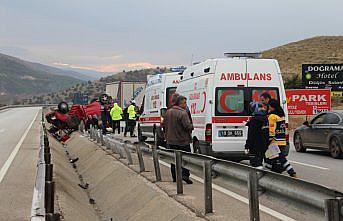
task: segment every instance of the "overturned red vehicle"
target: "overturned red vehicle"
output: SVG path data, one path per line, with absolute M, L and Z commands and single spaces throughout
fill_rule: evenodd
M 89 120 L 95 117 L 99 117 L 101 113 L 101 108 L 102 102 L 96 101 L 86 105 L 71 105 L 70 111 L 67 102 L 60 102 L 57 109 L 46 114 L 46 118 L 47 122 L 51 124 L 50 130 L 48 130 L 50 134 L 54 136 L 58 141 L 64 142 L 70 138 L 70 134 L 78 129 L 81 122 L 82 122 L 86 125 Z

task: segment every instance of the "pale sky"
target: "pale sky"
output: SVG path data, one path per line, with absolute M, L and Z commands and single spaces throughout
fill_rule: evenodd
M 241 0 L 237 1 L 225 0 L 126 0 L 119 1 L 115 0 L 0 0 L 0 53 L 8 54 L 28 60 L 61 67 L 76 67 L 101 71 L 116 72 L 126 69 L 138 69 L 146 67 L 188 65 L 193 61 L 201 61 L 207 58 L 222 57 L 224 52 L 244 52 L 261 51 L 294 41 L 321 35 L 343 35 L 343 0 L 328 0 L 324 1 L 308 0 Z

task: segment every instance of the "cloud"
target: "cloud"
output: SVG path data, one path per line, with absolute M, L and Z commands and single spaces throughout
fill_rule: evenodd
M 76 69 L 91 70 L 95 71 L 108 73 L 108 72 L 112 73 L 119 72 L 123 70 L 130 70 L 143 69 L 154 68 L 160 66 L 165 67 L 169 67 L 172 65 L 162 65 L 152 64 L 148 62 L 139 62 L 129 63 L 115 64 L 111 64 L 92 66 L 86 66 L 76 65 L 59 62 L 54 62 L 53 65 L 63 67 L 67 67 Z

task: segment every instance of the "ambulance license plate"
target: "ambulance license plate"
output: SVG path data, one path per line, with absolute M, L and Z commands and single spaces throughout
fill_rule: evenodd
M 243 135 L 243 131 L 241 130 L 219 130 L 218 133 L 218 137 L 242 137 Z

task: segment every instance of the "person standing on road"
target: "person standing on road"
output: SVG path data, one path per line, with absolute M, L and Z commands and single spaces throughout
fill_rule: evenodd
M 126 127 L 125 128 L 124 136 L 126 137 L 127 132 L 130 132 L 130 136 L 133 137 L 137 137 L 134 135 L 134 131 L 136 123 L 136 112 L 135 101 L 131 99 L 130 104 L 127 109 L 128 118 Z
M 194 128 L 192 124 L 186 111 L 187 104 L 186 103 L 186 97 L 182 96 L 178 96 L 174 106 L 167 110 L 165 118 L 165 128 L 166 134 L 167 148 L 176 150 L 180 150 L 188 152 L 192 151 L 191 150 L 190 146 L 191 140 L 191 133 Z M 188 185 L 194 183 L 189 179 L 190 173 L 188 169 L 182 168 L 182 178 Z M 176 177 L 175 164 L 171 164 L 171 171 L 173 182 L 176 182 Z
M 120 122 L 122 119 L 123 111 L 121 107 L 119 106 L 117 102 L 116 101 L 113 105 L 113 107 L 110 112 L 111 120 L 112 118 L 112 124 L 113 132 L 114 134 L 116 129 L 118 130 L 118 134 L 120 134 Z
M 246 154 L 253 154 L 253 158 L 250 159 L 250 166 L 262 168 L 263 166 L 263 161 L 265 153 L 268 147 L 269 134 L 268 119 L 266 111 L 263 108 L 263 104 L 256 102 L 250 103 L 250 108 L 252 113 L 252 117 L 246 125 L 248 128 L 248 133 L 246 142 L 245 146 L 245 150 Z
M 286 140 L 286 131 L 285 118 L 285 114 L 282 108 L 277 100 L 271 99 L 268 105 L 269 114 L 268 118 L 269 124 L 269 141 L 270 145 L 275 144 L 279 147 L 279 153 L 277 157 L 272 159 L 266 158 L 266 165 L 265 163 L 266 168 L 270 169 L 275 172 L 281 173 L 285 171 L 292 177 L 297 177 L 295 171 L 287 159 L 283 151 L 287 145 Z

